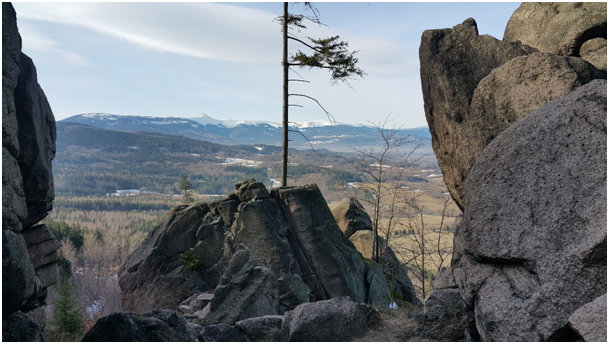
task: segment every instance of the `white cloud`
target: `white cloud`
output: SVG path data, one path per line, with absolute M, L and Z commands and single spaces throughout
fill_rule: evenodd
M 199 58 L 246 62 L 274 62 L 280 54 L 280 26 L 272 20 L 276 17 L 270 13 L 258 10 L 223 4 L 205 3 L 15 3 L 19 17 L 35 20 L 78 26 L 113 36 L 151 49 Z
M 90 65 L 89 61 L 83 56 L 74 52 L 62 49 L 59 43 L 54 40 L 47 37 L 32 27 L 24 23 L 20 23 L 19 28 L 19 32 L 22 38 L 23 49 L 26 51 L 43 51 L 58 55 L 62 60 L 68 63 L 77 65 L 86 66 Z

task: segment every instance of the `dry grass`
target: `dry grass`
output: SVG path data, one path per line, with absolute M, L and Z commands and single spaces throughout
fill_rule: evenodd
M 357 342 L 386 342 L 409 341 L 412 331 L 418 324 L 410 317 L 413 312 L 421 312 L 420 308 L 408 307 L 406 306 L 393 310 L 384 309 L 378 310 L 380 317 L 380 322 L 369 330 L 364 336 L 355 340 Z

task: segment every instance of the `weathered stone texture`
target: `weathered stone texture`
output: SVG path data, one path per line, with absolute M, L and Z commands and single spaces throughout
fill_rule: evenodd
M 281 341 L 349 341 L 362 336 L 373 326 L 379 321 L 379 315 L 373 308 L 366 304 L 354 302 L 346 296 L 317 302 L 302 304 L 292 311 L 285 313 L 281 330 Z
M 498 135 L 483 151 L 466 180 L 465 211 L 455 239 L 453 273 L 466 305 L 475 311 L 476 326 L 482 340 L 536 340 L 558 339 L 552 335 L 566 324 L 568 317 L 579 307 L 606 292 L 606 138 L 606 80 L 595 80 L 577 89 L 567 96 L 538 109 Z
M 582 44 L 587 40 L 598 37 L 606 38 L 607 30 L 607 4 L 603 2 L 546 2 L 542 3 L 524 2 L 512 15 L 505 30 L 503 40 L 510 42 L 520 41 L 525 44 L 543 51 L 566 56 L 578 56 Z
M 460 147 L 460 143 L 465 138 L 461 130 L 461 124 L 467 115 L 476 88 L 479 82 L 495 68 L 516 57 L 528 54 L 536 50 L 517 43 L 504 42 L 487 35 L 479 36 L 475 20 L 470 18 L 450 29 L 428 30 L 422 34 L 419 56 L 421 63 L 421 79 L 424 102 L 425 113 L 432 137 L 432 145 L 442 171 L 449 191 L 459 207 L 463 210 L 463 182 L 466 177 L 458 167 L 460 161 L 465 161 L 469 159 Z

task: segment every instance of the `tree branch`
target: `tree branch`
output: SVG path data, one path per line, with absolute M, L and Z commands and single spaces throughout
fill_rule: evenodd
M 318 100 L 310 96 L 304 94 L 290 93 L 292 94 L 288 94 L 288 96 L 295 96 L 307 98 L 316 102 L 321 109 L 325 112 L 329 120 L 334 124 L 336 123 L 336 121 L 334 117 L 324 108 Z

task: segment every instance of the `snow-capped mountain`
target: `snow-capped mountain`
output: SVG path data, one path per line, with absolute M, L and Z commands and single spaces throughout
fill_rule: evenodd
M 90 125 L 98 128 L 121 131 L 144 132 L 183 136 L 227 145 L 252 144 L 281 145 L 281 124 L 266 121 L 219 120 L 205 114 L 190 118 L 138 116 L 128 116 L 99 113 L 86 113 L 67 118 L 61 121 Z M 361 150 L 370 147 L 377 147 L 381 144 L 379 135 L 373 127 L 362 125 L 353 125 L 334 123 L 327 121 L 314 121 L 310 122 L 296 122 L 290 123 L 290 128 L 301 133 L 292 132 L 290 137 L 291 141 L 290 146 L 297 149 L 327 149 L 333 151 L 353 152 L 354 146 Z M 424 150 L 430 149 L 430 133 L 426 127 L 400 130 L 399 134 L 403 137 L 410 135 L 416 139 L 422 140 L 424 144 Z

